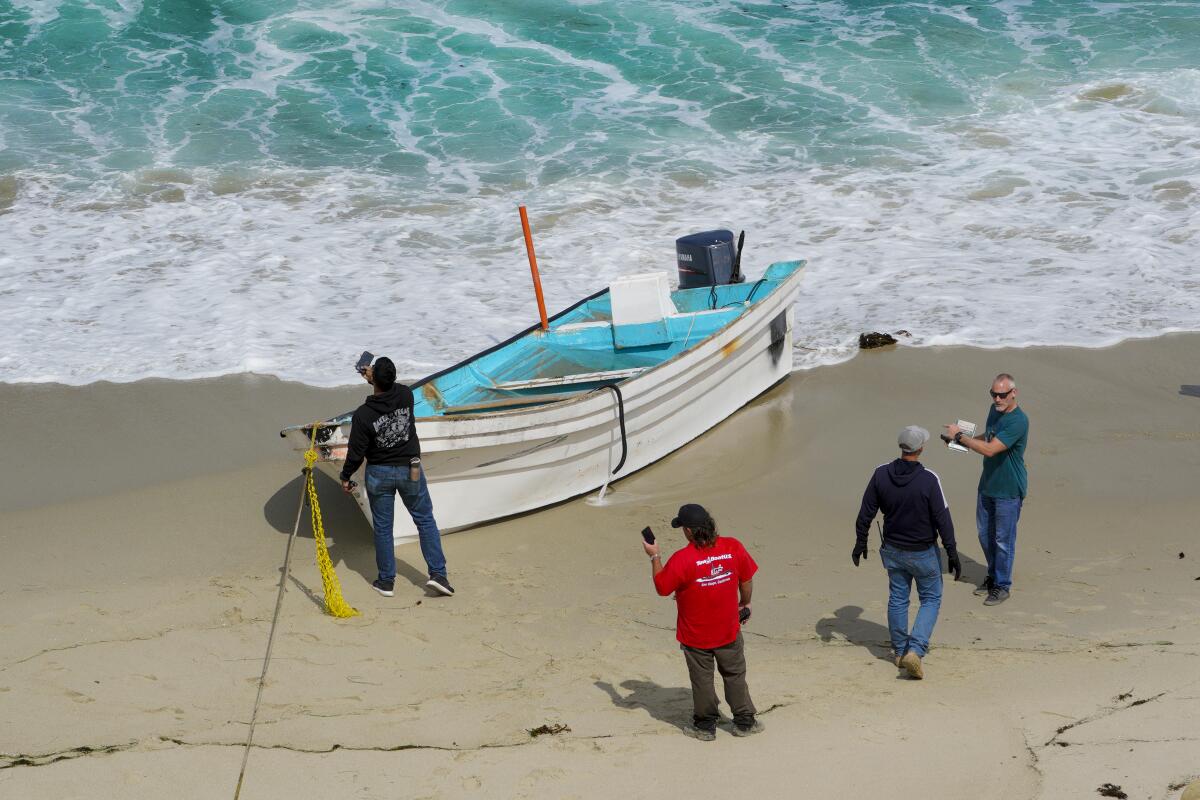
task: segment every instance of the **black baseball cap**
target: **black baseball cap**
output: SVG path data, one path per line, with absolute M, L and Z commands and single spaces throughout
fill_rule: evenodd
M 682 527 L 695 528 L 705 526 L 711 521 L 711 517 L 704 507 L 698 504 L 684 504 L 680 508 L 677 516 L 671 522 L 672 528 L 678 528 Z

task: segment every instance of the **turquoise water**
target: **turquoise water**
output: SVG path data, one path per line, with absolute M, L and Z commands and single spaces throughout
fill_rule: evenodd
M 514 207 L 529 204 L 551 305 L 564 306 L 619 274 L 671 267 L 674 237 L 715 226 L 747 229 L 749 274 L 776 260 L 809 259 L 795 363 L 808 366 L 847 358 L 860 330 L 906 328 L 918 344 L 1095 344 L 1200 327 L 1195 259 L 1200 155 L 1200 3 L 1028 0 L 990 3 L 896 2 L 183 2 L 0 0 L 0 277 L 0 311 L 20 332 L 0 361 L 0 380 L 90 380 L 260 371 L 320 384 L 353 382 L 339 367 L 365 348 L 393 353 L 410 375 L 439 368 L 528 324 L 533 312 Z M 1007 319 L 1002 329 L 961 306 L 983 296 Z

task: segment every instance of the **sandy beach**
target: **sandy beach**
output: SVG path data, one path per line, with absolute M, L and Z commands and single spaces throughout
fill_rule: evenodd
M 241 797 L 566 798 L 657 797 L 683 790 L 730 796 L 832 798 L 919 795 L 940 798 L 1088 798 L 1109 782 L 1132 798 L 1175 798 L 1200 772 L 1200 544 L 1195 476 L 1200 475 L 1200 400 L 1179 390 L 1200 381 L 1200 335 L 1173 335 L 1101 349 L 896 348 L 862 353 L 848 363 L 798 373 L 680 452 L 616 484 L 602 506 L 584 499 L 444 538 L 455 598 L 430 598 L 420 586 L 425 568 L 416 545 L 403 545 L 395 598 L 377 596 L 370 530 L 360 512 L 323 476 L 318 485 L 333 557 L 346 597 L 362 614 L 342 621 L 323 614 L 311 533 L 302 525 Z M 178 382 L 0 386 L 9 453 L 0 492 L 0 796 L 7 798 L 232 798 L 268 635 L 285 545 L 296 515 L 302 460 L 276 436 L 282 426 L 347 410 L 361 401 L 363 389 L 319 390 L 264 377 Z M 902 679 L 887 657 L 886 579 L 875 549 L 858 569 L 851 564 L 854 515 L 871 468 L 895 456 L 895 432 L 912 423 L 936 431 L 958 418 L 983 422 L 991 377 L 1001 370 L 1015 374 L 1030 422 L 1030 492 L 1019 531 L 1013 596 L 1002 606 L 986 609 L 972 591 L 985 572 L 973 522 L 979 458 L 930 445 L 923 461 L 941 475 L 959 534 L 964 581 L 947 584 L 923 682 Z M 637 531 L 649 523 L 671 550 L 683 542 L 668 522 L 681 502 L 702 502 L 761 564 L 746 638 L 750 685 L 767 731 L 749 740 L 731 737 L 727 720 L 712 744 L 681 735 L 691 713 L 686 667 L 674 641 L 674 603 L 654 594 Z M 557 735 L 530 736 L 542 724 L 569 726 Z

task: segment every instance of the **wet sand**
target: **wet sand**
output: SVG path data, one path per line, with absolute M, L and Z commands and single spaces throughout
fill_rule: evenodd
M 1119 784 L 1130 797 L 1174 798 L 1200 771 L 1200 544 L 1195 483 L 1200 472 L 1200 400 L 1179 390 L 1200 382 L 1199 335 L 1177 335 L 1104 349 L 895 349 L 863 353 L 847 364 L 797 374 L 717 428 L 664 461 L 614 485 L 603 506 L 583 498 L 537 513 L 445 537 L 455 598 L 427 598 L 419 549 L 405 544 L 394 599 L 373 593 L 374 559 L 368 526 L 356 507 L 322 476 L 319 486 L 331 551 L 347 599 L 362 615 L 339 621 L 322 614 L 311 534 L 302 526 L 242 797 L 655 797 L 681 789 L 775 797 L 891 796 L 899 785 L 944 798 L 1095 797 L 1101 783 Z M 263 377 L 82 387 L 0 386 L 10 452 L 0 489 L 0 797 L 232 798 L 266 642 L 285 544 L 295 519 L 301 461 L 276 435 L 281 426 L 353 408 L 364 390 L 316 390 Z M 910 423 L 931 429 L 959 418 L 983 422 L 990 378 L 1002 369 L 1016 375 L 1031 424 L 1030 489 L 1019 532 L 1013 597 L 989 609 L 970 593 L 985 571 L 972 519 L 979 458 L 931 445 L 923 461 L 941 475 L 959 533 L 964 582 L 948 583 L 923 682 L 905 680 L 887 659 L 886 579 L 874 550 L 861 568 L 850 564 L 854 516 L 870 469 L 894 456 L 895 431 Z M 759 737 L 699 743 L 679 733 L 691 715 L 687 674 L 673 637 L 674 603 L 654 595 L 637 531 L 651 523 L 668 547 L 683 541 L 667 522 L 681 501 L 705 503 L 726 533 L 741 538 L 761 565 L 747 638 L 750 684 L 767 730 Z M 526 730 L 545 724 L 569 725 L 569 732 L 532 738 Z

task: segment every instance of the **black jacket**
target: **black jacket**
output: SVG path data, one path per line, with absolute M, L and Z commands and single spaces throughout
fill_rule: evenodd
M 407 465 L 410 458 L 420 455 L 420 447 L 415 427 L 413 414 L 414 396 L 408 387 L 398 383 L 387 392 L 369 397 L 353 414 L 346 460 L 341 475 L 341 480 L 348 480 L 364 460 L 373 465 Z
M 879 510 L 884 513 L 883 542 L 896 548 L 910 551 L 923 550 L 935 544 L 939 534 L 947 553 L 956 553 L 956 544 L 951 516 L 937 475 L 917 461 L 907 461 L 900 458 L 876 468 L 866 488 L 856 523 L 857 543 L 866 546 L 871 522 Z

